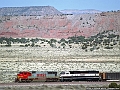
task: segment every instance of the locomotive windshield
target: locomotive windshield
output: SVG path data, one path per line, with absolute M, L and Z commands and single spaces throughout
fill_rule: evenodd
M 65 74 L 65 72 L 63 71 L 59 74 Z

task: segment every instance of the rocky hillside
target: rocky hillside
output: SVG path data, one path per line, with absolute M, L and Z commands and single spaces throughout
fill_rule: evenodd
M 63 14 L 52 7 L 48 6 L 43 6 L 37 7 L 28 7 L 24 8 L 24 7 L 21 8 L 17 7 L 16 9 L 8 8 L 1 8 L 0 11 L 1 14 L 0 19 L 0 37 L 31 37 L 50 38 L 66 38 L 74 36 L 83 36 L 88 37 L 93 36 L 104 31 L 110 30 L 114 30 L 118 32 L 119 34 L 120 30 L 120 11 L 113 11 L 109 12 L 95 13 L 77 14 L 78 15 L 70 14 Z M 8 14 L 11 13 L 10 15 Z M 12 10 L 14 11 L 11 11 Z
M 60 14 L 62 13 L 58 11 L 58 10 L 51 6 L 31 6 L 29 7 L 8 7 L 0 8 L 0 14 L 1 16 L 8 15 L 14 16 L 15 15 L 19 15 L 17 16 L 22 15 L 28 16 L 33 15 L 51 15 Z

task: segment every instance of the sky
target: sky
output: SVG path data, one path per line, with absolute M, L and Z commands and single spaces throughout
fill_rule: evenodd
M 115 11 L 120 10 L 120 0 L 0 0 L 0 8 L 3 7 L 16 7 L 31 6 L 52 6 L 58 10 L 71 9 L 77 9 L 81 10 L 86 9 L 94 9 L 102 11 L 113 11 L 111 10 Z

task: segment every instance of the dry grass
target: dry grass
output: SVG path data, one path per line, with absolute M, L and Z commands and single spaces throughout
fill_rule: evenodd
M 96 70 L 108 72 L 120 72 L 120 51 L 119 49 L 111 50 L 102 50 L 90 52 L 86 52 L 82 50 L 79 48 L 68 48 L 64 49 L 58 48 L 52 48 L 34 47 L 0 47 L 0 62 L 1 60 L 0 67 L 0 82 L 13 82 L 16 75 L 19 71 L 41 71 L 47 71 L 51 70 L 54 71 L 73 70 Z
M 119 61 L 120 59 L 120 52 L 119 54 L 120 50 L 119 49 L 113 50 L 105 50 L 93 51 L 85 52 L 85 51 L 80 49 L 80 48 L 65 49 L 57 48 L 51 48 L 35 47 L 0 47 L 0 61 L 18 61 L 18 60 L 22 61 L 26 61 L 30 60 L 28 61 L 35 60 L 33 61 L 40 60 L 48 60 L 67 61 L 67 60 L 70 61 Z

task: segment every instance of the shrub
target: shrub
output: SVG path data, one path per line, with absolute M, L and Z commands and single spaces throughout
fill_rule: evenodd
M 120 90 L 120 84 L 117 86 L 119 89 Z
M 8 45 L 4 45 L 7 47 L 11 47 L 11 44 L 6 44 Z
M 95 48 L 90 48 L 90 51 L 93 51 L 94 49 Z
M 20 47 L 24 47 L 24 45 L 20 45 Z
M 117 88 L 118 87 L 117 83 L 110 83 L 109 86 L 109 88 Z
M 103 48 L 107 49 L 113 49 L 113 47 L 107 46 Z
M 82 49 L 87 49 L 87 44 L 83 44 Z

